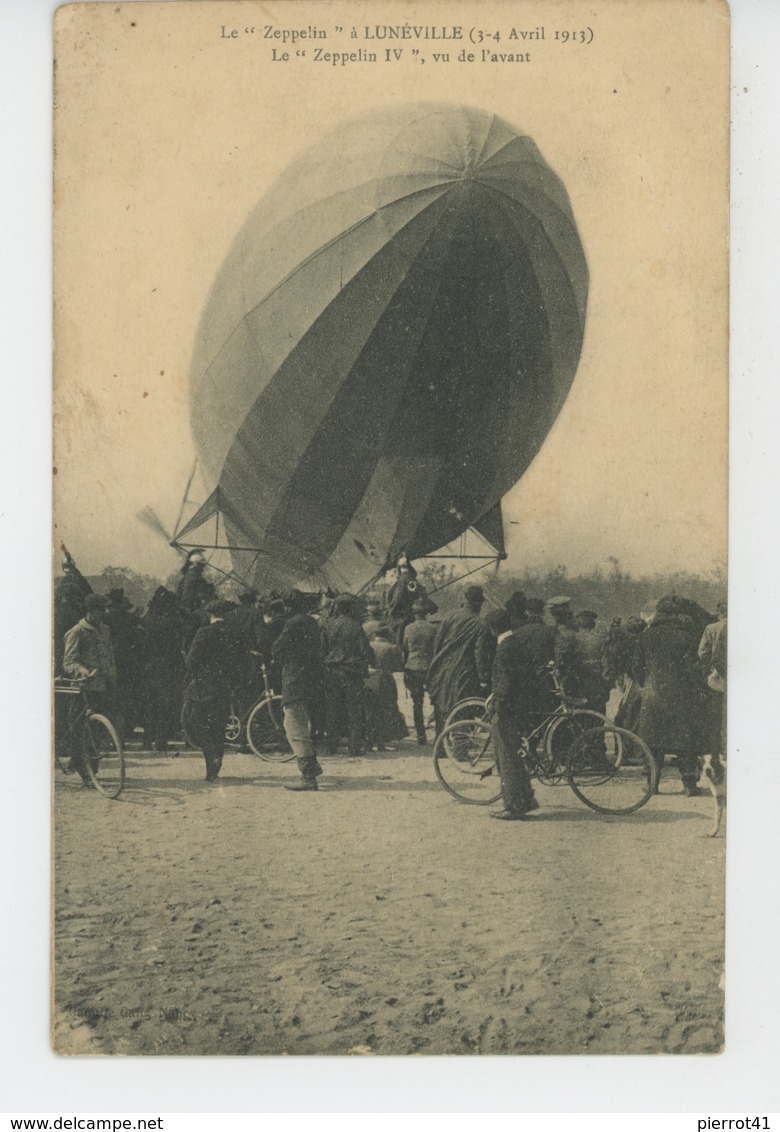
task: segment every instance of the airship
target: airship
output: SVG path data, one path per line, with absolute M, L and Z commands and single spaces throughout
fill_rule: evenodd
M 175 536 L 179 546 L 215 517 L 238 572 L 252 585 L 358 590 L 386 571 L 402 553 L 418 560 L 452 543 L 470 529 L 481 534 L 500 557 L 505 553 L 501 501 L 535 459 L 566 398 L 578 367 L 586 320 L 588 269 L 568 193 L 531 138 L 491 111 L 459 105 L 426 103 L 379 108 L 341 123 L 290 164 L 249 215 L 217 273 L 198 328 L 191 371 L 191 426 L 209 497 Z

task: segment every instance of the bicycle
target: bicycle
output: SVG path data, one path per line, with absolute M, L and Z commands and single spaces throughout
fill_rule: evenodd
M 552 664 L 540 670 L 550 676 L 558 703 L 522 741 L 520 751 L 530 776 L 544 785 L 552 786 L 566 781 L 580 801 L 595 811 L 610 814 L 628 814 L 642 807 L 657 790 L 659 768 L 650 750 L 641 738 L 626 729 L 616 727 L 603 714 L 584 707 L 585 701 L 565 694 L 557 668 Z M 441 784 L 455 798 L 467 804 L 490 805 L 501 797 L 500 786 L 496 786 L 497 773 L 491 703 L 482 701 L 485 714 L 482 718 L 457 718 L 443 729 L 434 746 L 434 770 Z
M 271 686 L 265 664 L 260 664 L 264 687 L 264 693 L 251 709 L 247 717 L 246 726 L 246 733 L 248 744 L 253 754 L 265 761 L 280 763 L 291 761 L 294 756 L 283 727 L 284 714 L 281 695 L 275 692 Z
M 116 799 L 122 792 L 125 781 L 125 764 L 123 748 L 116 729 L 109 718 L 91 709 L 88 694 L 80 681 L 63 678 L 55 678 L 55 731 L 54 748 L 55 764 L 65 775 L 78 771 L 86 785 L 92 786 L 107 798 Z M 62 712 L 67 712 L 67 720 L 63 719 Z

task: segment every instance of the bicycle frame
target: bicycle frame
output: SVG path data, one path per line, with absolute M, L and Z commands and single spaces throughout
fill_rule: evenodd
M 91 709 L 85 689 L 77 684 L 54 684 L 55 706 L 54 751 L 56 760 L 67 761 L 77 753 L 73 743 L 78 744 L 80 737 L 79 731 L 87 721 Z M 57 699 L 62 702 L 62 708 L 68 711 L 67 726 L 64 731 L 58 733 Z M 73 702 L 67 703 L 67 698 Z

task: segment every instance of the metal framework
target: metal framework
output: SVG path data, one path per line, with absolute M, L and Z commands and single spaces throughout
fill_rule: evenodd
M 189 493 L 197 468 L 197 460 L 186 486 L 174 534 L 170 541 L 170 545 L 186 555 L 187 550 L 198 549 L 206 551 L 242 552 L 255 555 L 247 569 L 250 575 L 261 555 L 268 554 L 261 547 L 230 545 L 224 538 L 224 525 L 220 531 L 220 520 L 221 508 L 218 488 L 195 511 L 189 520 L 182 525 L 182 520 L 189 498 Z M 497 569 L 507 556 L 505 550 L 498 550 L 477 528 L 471 527 L 458 539 L 460 550 L 451 551 L 452 543 L 435 553 L 421 556 L 416 562 L 454 561 L 466 563 L 475 562 L 479 564 L 437 586 L 431 593 L 436 593 L 492 565 Z M 213 517 L 214 523 L 213 541 L 184 541 L 179 532 L 188 536 L 204 527 Z M 223 575 L 223 579 L 231 579 L 248 589 L 250 585 L 235 569 L 225 570 L 215 564 L 212 557 L 207 560 L 210 568 Z M 484 548 L 483 553 L 475 553 L 467 549 L 467 540 L 472 536 L 477 539 L 480 546 Z M 361 593 L 371 588 L 386 571 L 382 570 L 356 591 Z M 201 523 L 194 522 L 199 511 L 207 508 L 207 513 Z M 213 511 L 208 509 L 213 503 Z

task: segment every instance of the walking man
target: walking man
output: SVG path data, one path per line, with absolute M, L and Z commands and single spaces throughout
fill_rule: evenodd
M 231 708 L 230 679 L 235 666 L 233 640 L 225 625 L 225 617 L 232 607 L 227 601 L 216 600 L 207 605 L 204 612 L 209 621 L 195 633 L 186 660 L 186 684 L 182 714 L 182 723 L 186 738 L 203 751 L 206 767 L 206 782 L 216 782 L 222 766 L 225 743 L 225 730 Z
M 296 758 L 301 777 L 299 781 L 285 785 L 286 789 L 293 791 L 316 791 L 318 787 L 317 779 L 322 773 L 322 768 L 316 756 L 312 733 L 312 720 L 316 718 L 323 694 L 323 663 L 319 627 L 314 618 L 305 612 L 303 595 L 298 591 L 293 591 L 284 599 L 289 615 L 282 631 L 271 647 L 274 662 L 281 673 L 281 686 L 285 733 Z

